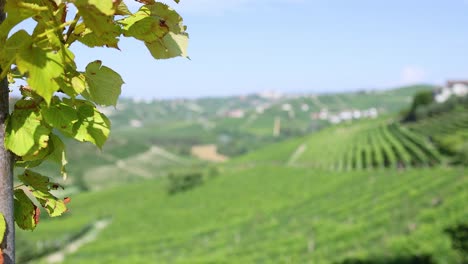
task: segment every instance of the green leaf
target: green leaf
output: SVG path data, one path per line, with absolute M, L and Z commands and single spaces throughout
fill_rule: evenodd
M 61 139 L 57 136 L 53 134 L 50 135 L 51 142 L 53 146 L 53 150 L 51 154 L 47 157 L 48 159 L 57 163 L 60 165 L 61 171 L 62 176 L 63 176 L 65 180 L 67 177 L 66 165 L 68 164 L 66 157 L 65 149 L 65 145 Z
M 103 66 L 101 61 L 97 60 L 88 64 L 86 68 L 85 76 L 88 85 L 83 95 L 86 98 L 93 101 L 98 104 L 107 106 L 112 105 L 116 105 L 119 96 L 121 92 L 121 87 L 124 82 L 123 81 L 120 75 L 111 69 L 105 66 Z
M 43 160 L 26 161 L 26 160 L 19 159 L 15 161 L 15 167 L 28 168 L 33 168 L 38 166 L 42 164 Z
M 124 2 L 125 1 L 122 1 L 118 3 L 116 10 L 115 15 L 130 15 L 132 14 L 129 10 L 127 6 Z
M 162 40 L 158 40 L 153 42 L 145 42 L 146 47 L 147 47 L 154 58 L 159 59 L 167 59 L 179 56 L 187 57 L 188 36 L 179 34 L 179 35 L 169 32 Z
M 2 68 L 6 69 L 10 69 L 11 64 L 15 62 L 16 55 L 20 50 L 24 49 L 24 47 L 32 44 L 32 39 L 30 35 L 24 30 L 20 30 L 12 35 L 6 42 L 5 46 L 1 50 L 0 63 Z
M 5 235 L 6 228 L 6 224 L 3 214 L 0 213 L 0 244 L 2 243 Z
M 84 75 L 83 74 L 79 74 L 73 77 L 72 76 L 71 82 L 73 89 L 76 93 L 77 94 L 81 94 L 86 88 L 86 79 Z
M 32 194 L 46 210 L 51 217 L 61 216 L 67 209 L 64 201 L 54 196 L 50 191 L 56 189 L 60 186 L 58 184 L 50 182 L 50 179 L 47 177 L 31 171 L 29 170 L 25 170 L 24 174 L 18 176 L 21 181 L 27 186 L 28 186 Z
M 39 150 L 32 152 L 28 153 L 20 158 L 26 162 L 30 161 L 28 162 L 40 161 L 39 165 L 40 164 L 41 164 L 44 159 L 53 151 L 53 145 L 52 147 L 50 143 L 49 145 L 49 140 L 45 148 L 40 148 Z M 35 163 L 30 163 L 33 164 Z
M 64 201 L 56 197 L 49 192 L 34 191 L 32 193 L 37 200 L 39 201 L 42 206 L 46 210 L 50 217 L 55 217 L 60 216 L 68 210 L 66 206 Z
M 38 209 L 29 198 L 22 189 L 18 189 L 14 191 L 14 213 L 15 221 L 20 228 L 24 230 L 34 230 L 39 220 L 39 216 L 40 212 Z
M 64 18 L 65 13 L 64 13 L 66 9 L 62 8 L 55 10 L 53 4 L 49 4 L 49 8 L 51 8 L 50 12 L 43 12 L 38 16 L 34 17 L 34 19 L 37 23 L 32 35 L 34 39 L 41 39 L 41 41 L 35 41 L 35 44 L 42 49 L 46 49 L 51 48 L 57 50 L 61 48 L 63 39 L 63 29 L 61 29 L 57 26 L 65 22 L 62 18 Z
M 19 69 L 22 74 L 29 73 L 28 83 L 33 90 L 38 94 L 43 97 L 46 102 L 49 103 L 54 93 L 60 89 L 60 88 L 56 80 L 63 74 L 65 66 L 62 62 L 62 58 L 60 53 L 48 52 L 32 45 L 21 49 L 17 55 L 16 63 Z
M 6 133 L 5 146 L 14 153 L 19 156 L 23 156 L 27 154 L 33 154 L 43 148 L 46 148 L 49 139 L 50 129 L 43 125 L 41 121 L 42 117 L 39 113 L 35 112 L 31 109 L 16 109 L 9 118 L 6 129 Z M 16 106 L 22 103 L 27 103 L 27 100 L 21 100 L 17 102 Z
M 76 28 L 73 38 L 79 41 L 89 47 L 100 47 L 104 46 L 118 49 L 119 37 L 121 33 L 121 29 L 115 24 L 113 28 L 109 28 L 109 31 L 99 35 L 92 31 L 91 29 L 87 28 L 85 24 L 81 23 Z
M 66 134 L 66 135 L 70 135 L 74 132 L 72 130 L 74 122 L 75 124 L 78 120 L 78 114 L 76 110 L 68 104 L 64 103 L 59 99 L 56 96 L 49 107 L 42 108 L 42 114 L 45 122 L 51 126 Z
M 156 2 L 144 6 L 137 12 L 133 15 L 119 21 L 119 22 L 123 27 L 123 32 L 125 36 L 132 37 L 144 41 L 147 47 L 155 59 L 166 59 L 180 56 L 187 57 L 188 35 L 185 31 L 182 18 L 179 14 L 168 6 L 162 3 Z
M 113 4 L 113 0 L 75 0 L 75 5 L 79 8 L 83 9 L 83 11 L 80 10 L 80 13 L 85 13 L 92 12 L 96 10 L 100 12 L 102 14 L 108 16 L 114 15 L 115 11 L 114 5 Z
M 114 38 L 120 35 L 120 28 L 114 22 L 113 16 L 116 12 L 115 8 L 113 4 L 113 0 L 76 0 L 75 4 L 83 18 L 84 24 L 93 32 L 99 37 L 106 35 L 110 35 Z M 110 39 L 110 36 L 105 37 Z
M 26 19 L 32 17 L 48 10 L 46 6 L 43 6 L 43 3 L 39 0 L 16 0 L 12 1 L 5 1 L 4 11 L 8 14 L 6 18 L 0 25 L 0 47 L 3 47 L 3 44 L 12 29 L 21 22 Z
M 79 121 L 74 124 L 73 129 L 73 137 L 79 141 L 85 141 L 90 142 L 101 148 L 106 141 L 109 135 L 110 131 L 110 122 L 108 118 L 103 114 L 98 111 L 95 107 L 88 104 L 82 104 L 78 109 Z
M 29 170 L 25 170 L 23 174 L 19 175 L 18 177 L 25 185 L 30 187 L 37 191 L 48 192 L 53 184 L 55 183 L 50 183 L 50 178 L 34 172 Z

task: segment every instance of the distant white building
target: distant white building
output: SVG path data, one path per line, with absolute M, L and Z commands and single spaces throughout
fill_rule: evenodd
M 338 115 L 332 115 L 334 116 L 330 116 L 329 121 L 330 122 L 333 124 L 337 124 L 341 123 L 342 120 L 341 119 Z
M 130 126 L 135 128 L 139 128 L 143 126 L 143 124 L 141 120 L 133 119 L 131 120 L 130 121 Z
M 281 108 L 282 108 L 283 111 L 287 111 L 288 112 L 292 110 L 292 106 L 290 104 L 286 103 L 287 104 L 283 104 Z
M 344 121 L 352 120 L 353 118 L 353 112 L 348 110 L 346 110 L 339 113 L 339 115 L 340 119 Z
M 468 94 L 468 81 L 448 81 L 445 87 L 443 87 L 435 91 L 434 98 L 434 100 L 438 103 L 442 103 L 448 100 L 450 97 L 455 96 L 460 97 L 467 96 Z
M 378 110 L 375 108 L 371 108 L 367 111 L 369 111 L 369 117 L 372 118 L 377 118 L 378 116 Z
M 356 119 L 360 119 L 362 116 L 362 114 L 360 110 L 354 110 L 353 113 L 353 118 Z
M 319 119 L 322 120 L 327 120 L 329 115 L 328 109 L 324 108 L 323 107 L 319 113 Z
M 342 122 L 350 121 L 365 118 L 371 118 L 373 119 L 378 117 L 379 115 L 378 110 L 374 107 L 364 110 L 355 110 L 357 109 L 349 110 L 345 110 L 335 114 L 330 114 L 327 112 L 312 113 L 311 115 L 311 119 L 315 120 L 320 119 L 320 115 L 324 113 L 327 113 L 326 120 L 333 124 L 338 124 Z
M 232 110 L 226 113 L 226 117 L 227 116 L 231 118 L 244 118 L 245 114 L 244 110 L 240 109 L 234 109 L 236 110 Z
M 263 114 L 265 110 L 266 109 L 262 106 L 257 106 L 256 108 L 256 112 L 259 114 Z

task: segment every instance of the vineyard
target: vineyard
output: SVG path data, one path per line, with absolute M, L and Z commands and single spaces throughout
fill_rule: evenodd
M 270 120 L 279 113 L 265 115 L 242 127 L 240 119 L 212 120 L 214 128 L 202 128 L 200 124 L 179 120 L 160 129 L 158 121 L 139 128 L 128 128 L 122 115 L 117 130 L 102 153 L 82 145 L 71 151 L 70 158 L 77 161 L 71 169 L 84 187 L 73 194 L 69 212 L 60 219 L 41 218 L 41 223 L 33 233 L 18 230 L 18 262 L 47 263 L 55 253 L 66 252 L 67 247 L 75 248 L 76 241 L 90 239 L 76 250 L 64 253 L 65 263 L 191 263 L 398 263 L 434 263 L 441 264 L 462 263 L 460 255 L 453 248 L 446 230 L 467 222 L 468 180 L 465 167 L 450 166 L 450 157 L 441 146 L 452 144 L 459 146 L 467 143 L 468 115 L 466 111 L 459 110 L 409 123 L 399 123 L 394 116 L 348 122 L 326 127 L 317 132 L 271 142 L 258 149 L 249 143 L 248 153 L 221 164 L 206 163 L 184 154 L 187 146 L 200 143 L 211 143 L 218 138 L 236 135 L 247 143 L 257 141 L 255 133 L 271 133 Z M 347 95 L 319 97 L 322 103 L 344 101 Z M 93 166 L 80 169 L 80 161 Z M 211 106 L 219 106 L 213 101 L 207 101 Z M 166 140 L 170 147 L 160 144 Z M 236 127 L 246 131 L 234 131 Z
M 377 169 L 384 168 L 402 168 L 434 166 L 443 162 L 443 158 L 432 144 L 428 141 L 426 137 L 394 122 L 383 120 L 361 122 L 356 124 L 346 124 L 326 129 L 305 138 L 293 140 L 268 147 L 241 159 L 245 160 L 250 159 L 258 161 L 282 163 L 283 162 L 293 166 L 306 166 L 324 169 L 343 170 Z M 274 153 L 275 157 L 270 160 L 261 160 L 271 156 L 266 153 Z
M 409 128 L 417 133 L 424 135 L 432 141 L 439 149 L 443 153 L 455 157 L 455 163 L 458 156 L 464 153 L 462 152 L 468 153 L 468 112 L 464 109 L 458 109 L 458 110 L 445 113 L 421 120 L 415 123 L 408 125 Z M 466 163 L 463 159 L 460 163 Z
M 394 170 L 372 172 L 356 171 L 346 173 L 277 166 L 260 166 L 249 169 L 230 168 L 227 172 L 193 190 L 173 196 L 165 194 L 164 180 L 154 180 L 76 196 L 69 217 L 51 221 L 44 221 L 35 232 L 27 234 L 29 239 L 38 246 L 53 245 L 65 245 L 73 235 L 100 218 L 110 218 L 111 224 L 99 234 L 98 239 L 68 257 L 66 263 L 340 263 L 347 259 L 381 259 L 389 256 L 430 255 L 439 263 L 456 263 L 456 254 L 451 250 L 450 241 L 442 230 L 457 223 L 468 220 L 466 205 L 468 198 L 468 178 L 463 170 L 435 168 L 427 169 L 412 169 L 401 172 Z

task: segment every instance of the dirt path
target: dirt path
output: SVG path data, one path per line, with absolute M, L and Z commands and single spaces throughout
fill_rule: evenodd
M 287 164 L 288 166 L 292 166 L 300 157 L 305 151 L 307 149 L 307 145 L 304 143 L 300 145 L 291 156 Z
M 100 232 L 104 229 L 111 223 L 111 219 L 103 219 L 95 222 L 89 230 L 81 236 L 71 242 L 63 248 L 51 254 L 44 257 L 45 263 L 62 263 L 65 259 L 66 256 L 71 254 L 77 252 L 79 248 L 95 240 Z

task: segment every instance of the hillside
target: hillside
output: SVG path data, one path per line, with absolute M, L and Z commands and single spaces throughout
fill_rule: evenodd
M 275 137 L 267 132 L 268 123 L 252 121 L 249 126 L 239 126 L 244 118 L 230 118 L 205 111 L 210 126 L 202 128 L 201 123 L 184 119 L 182 112 L 162 121 L 135 122 L 117 112 L 111 115 L 116 122 L 114 134 L 102 152 L 89 145 L 72 144 L 70 150 L 72 188 L 67 188 L 73 192 L 70 210 L 64 217 L 56 219 L 41 218 L 41 223 L 35 232 L 19 232 L 18 248 L 22 248 L 18 255 L 20 262 L 31 260 L 40 263 L 64 258 L 64 263 L 341 263 L 420 263 L 461 263 L 461 256 L 454 250 L 446 230 L 467 222 L 468 180 L 465 168 L 452 166 L 449 156 L 441 150 L 434 138 L 447 139 L 455 127 L 458 135 L 466 135 L 465 111 L 457 111 L 452 120 L 444 116 L 436 116 L 410 124 L 400 124 L 394 112 L 369 118 L 353 118 L 333 125 L 328 123 L 321 130 Z M 208 144 L 222 146 L 220 142 L 233 142 L 248 147 L 246 153 L 223 163 L 210 163 L 190 156 L 190 147 Z M 221 99 L 202 99 L 203 103 L 214 108 L 229 104 Z M 304 103 L 297 98 L 282 98 L 294 109 Z M 329 121 L 295 116 L 300 124 Z M 383 92 L 394 93 L 409 102 L 408 89 Z M 280 113 L 269 109 L 262 113 L 275 121 Z M 250 102 L 233 100 L 229 105 L 242 104 L 251 107 Z M 124 112 L 140 111 L 136 104 Z M 325 95 L 322 99 L 347 96 L 343 95 Z M 274 106 L 284 108 L 284 100 Z M 374 100 L 380 100 L 380 95 L 374 94 Z M 365 93 L 355 97 L 365 99 Z M 124 125 L 126 120 L 135 126 Z M 142 104 L 143 109 L 153 104 Z M 251 130 L 256 125 L 263 129 Z M 60 193 L 62 198 L 70 193 Z
M 222 155 L 238 156 L 259 147 L 276 141 L 307 134 L 320 129 L 334 122 L 347 120 L 349 113 L 355 112 L 359 119 L 371 115 L 383 115 L 395 113 L 411 103 L 412 93 L 423 90 L 430 90 L 434 86 L 412 86 L 392 90 L 372 91 L 323 95 L 306 94 L 298 95 L 280 95 L 271 93 L 235 97 L 146 101 L 134 100 L 123 100 L 115 109 L 111 108 L 105 109 L 110 114 L 116 133 L 127 133 L 140 136 L 143 140 L 151 141 L 175 153 L 185 155 L 189 153 L 191 146 L 199 144 L 217 144 Z M 278 134 L 274 135 L 275 120 L 280 121 Z
M 419 167 L 438 165 L 444 159 L 436 149 L 423 135 L 411 131 L 388 118 L 381 119 L 372 120 L 349 124 L 344 124 L 327 128 L 321 131 L 305 137 L 293 139 L 283 142 L 271 145 L 249 154 L 236 160 L 238 162 L 253 162 L 283 164 L 283 165 L 308 167 L 337 170 L 370 169 Z
M 116 108 L 107 108 L 101 109 L 110 116 L 113 129 L 109 140 L 101 152 L 89 144 L 84 144 L 68 141 L 69 180 L 62 184 L 73 185 L 81 190 L 94 189 L 97 182 L 101 185 L 104 180 L 95 180 L 89 176 L 96 172 L 112 172 L 112 181 L 121 182 L 134 181 L 135 177 L 119 173 L 119 160 L 131 160 L 134 156 L 143 155 L 153 148 L 158 148 L 169 154 L 189 161 L 190 166 L 198 166 L 204 163 L 191 156 L 192 147 L 215 144 L 219 153 L 232 159 L 274 143 L 308 135 L 332 124 L 327 118 L 336 118 L 341 113 L 348 117 L 354 110 L 363 114 L 370 109 L 375 107 L 377 115 L 389 115 L 411 104 L 411 94 L 418 91 L 432 89 L 432 86 L 412 86 L 392 90 L 359 92 L 322 95 L 279 95 L 263 94 L 237 97 L 165 100 L 133 100 L 123 99 Z M 145 174 L 147 179 L 150 174 L 155 177 L 169 174 L 173 167 L 178 168 L 180 164 L 165 161 L 163 156 L 161 161 L 156 161 L 150 170 L 144 168 L 137 175 L 136 179 L 141 179 L 140 175 Z M 41 170 L 50 176 L 61 177 L 47 164 Z M 278 136 L 273 135 L 275 120 L 279 120 Z M 236 110 L 242 112 L 243 116 L 231 116 Z M 96 178 L 106 179 L 110 178 L 106 174 Z M 351 123 L 359 120 L 355 119 L 344 122 Z
M 398 171 L 338 173 L 300 168 L 288 168 L 281 166 L 260 166 L 249 169 L 225 168 L 227 172 L 191 191 L 172 196 L 166 194 L 164 180 L 156 180 L 123 186 L 96 193 L 81 194 L 75 197 L 68 217 L 43 222 L 35 232 L 27 235 L 34 240 L 46 239 L 53 245 L 53 241 L 70 238 L 89 224 L 103 217 L 109 217 L 111 223 L 94 241 L 86 245 L 77 252 L 67 257 L 66 263 L 222 263 L 338 263 L 348 259 L 384 259 L 392 256 L 431 255 L 439 263 L 455 263 L 456 255 L 450 248 L 450 242 L 443 230 L 460 222 L 467 221 L 468 179 L 464 170 L 439 168 L 435 169 Z

